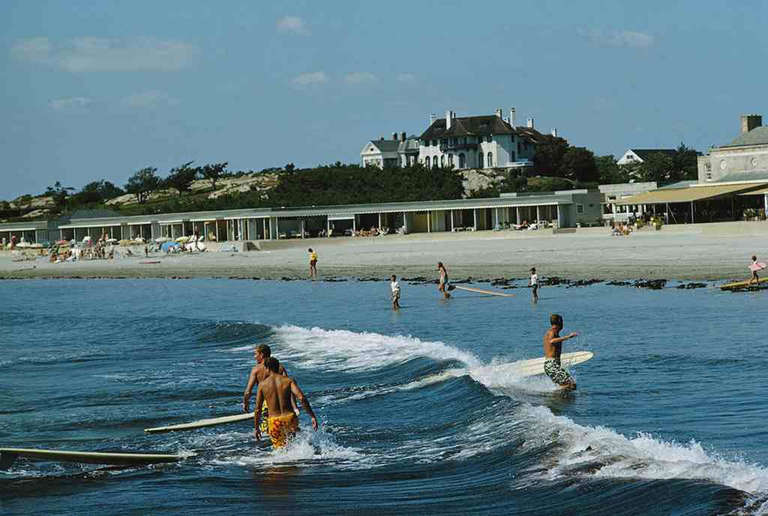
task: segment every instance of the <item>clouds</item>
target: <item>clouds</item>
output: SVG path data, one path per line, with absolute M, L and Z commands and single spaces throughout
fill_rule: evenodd
M 84 97 L 67 97 L 65 98 L 60 98 L 54 99 L 49 102 L 49 106 L 55 111 L 61 112 L 72 111 L 78 111 L 84 109 L 92 103 L 92 99 Z
M 302 87 L 327 83 L 329 80 L 328 75 L 322 71 L 313 72 L 303 73 L 293 78 L 291 82 L 296 86 Z
M 153 90 L 129 95 L 121 100 L 121 104 L 126 107 L 140 109 L 157 107 L 162 106 L 174 106 L 179 104 L 178 100 L 161 91 Z
M 586 30 L 579 30 L 579 35 L 586 39 L 591 43 L 597 46 L 603 47 L 626 48 L 633 48 L 637 49 L 644 48 L 649 48 L 655 44 L 655 38 L 651 35 L 640 32 L 629 31 L 625 30 L 621 31 L 612 30 L 612 31 L 592 29 Z
M 286 16 L 277 21 L 276 25 L 277 31 L 302 35 L 309 35 L 309 31 L 303 19 L 296 16 Z
M 378 78 L 373 73 L 361 71 L 362 72 L 352 72 L 345 75 L 344 80 L 348 84 L 358 85 L 361 84 L 370 84 L 378 82 Z
M 83 37 L 74 38 L 54 45 L 46 36 L 18 40 L 11 49 L 11 55 L 21 61 L 43 64 L 72 73 L 99 72 L 170 71 L 176 71 L 190 66 L 196 58 L 198 51 L 194 45 L 179 41 L 150 38 L 117 39 L 109 38 Z

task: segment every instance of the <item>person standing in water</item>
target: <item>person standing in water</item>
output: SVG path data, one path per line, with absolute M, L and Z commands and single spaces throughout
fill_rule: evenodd
M 391 281 L 390 285 L 392 294 L 392 306 L 395 311 L 400 309 L 399 301 L 400 297 L 400 286 L 398 281 L 396 275 L 391 275 Z
M 256 407 L 254 423 L 254 436 L 259 440 L 262 432 L 261 423 L 262 406 L 266 405 L 268 411 L 267 424 L 268 433 L 274 449 L 284 447 L 299 429 L 298 424 L 298 418 L 292 408 L 291 401 L 293 397 L 300 401 L 312 421 L 312 427 L 316 431 L 318 426 L 316 417 L 306 397 L 294 380 L 279 373 L 280 367 L 279 361 L 275 357 L 270 357 L 263 362 L 268 375 L 259 385 L 256 397 Z
M 263 380 L 267 378 L 269 374 L 264 365 L 265 361 L 271 357 L 271 349 L 267 344 L 262 344 L 255 348 L 254 353 L 254 357 L 256 364 L 252 369 L 243 395 L 242 406 L 243 412 L 249 412 L 249 404 L 252 393 L 254 387 L 260 384 Z M 267 411 L 265 406 L 263 415 L 264 421 L 262 431 L 266 431 Z M 281 364 L 279 374 L 287 376 L 287 372 Z M 292 400 L 292 407 L 296 414 L 298 414 L 298 409 L 294 400 Z
M 308 249 L 309 255 L 309 273 L 310 279 L 316 279 L 317 275 L 317 269 L 316 264 L 317 266 L 318 257 L 317 253 L 311 248 Z
M 749 267 L 751 272 L 751 276 L 748 285 L 750 285 L 754 282 L 758 287 L 760 282 L 759 277 L 757 271 L 765 268 L 765 264 L 759 263 L 757 262 L 757 258 L 754 254 L 752 257 L 752 263 Z
M 448 292 L 449 288 L 448 279 L 448 274 L 446 268 L 442 262 L 438 262 L 437 269 L 440 275 L 439 280 L 438 290 L 443 294 L 445 299 L 447 299 L 451 297 Z
M 538 276 L 535 267 L 531 267 L 530 272 L 529 286 L 532 290 L 532 299 L 535 304 L 538 300 Z
M 549 317 L 551 326 L 544 336 L 543 341 L 543 347 L 545 360 L 544 365 L 544 371 L 551 380 L 565 390 L 576 390 L 576 383 L 570 374 L 562 368 L 561 361 L 562 343 L 579 335 L 573 332 L 566 336 L 560 338 L 559 333 L 563 327 L 563 318 L 558 314 L 553 314 Z

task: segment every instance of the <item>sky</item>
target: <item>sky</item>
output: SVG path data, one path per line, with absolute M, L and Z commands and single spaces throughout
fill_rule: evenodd
M 516 108 L 518 124 L 533 116 L 536 128 L 547 133 L 553 128 L 573 145 L 618 157 L 628 148 L 677 147 L 681 142 L 700 151 L 732 141 L 739 133 L 739 115 L 751 112 L 768 116 L 768 39 L 766 2 L 660 1 L 494 1 L 472 2 L 414 0 L 306 2 L 211 1 L 1 0 L 0 5 L 0 199 L 40 193 L 57 181 L 77 189 L 92 181 L 105 179 L 122 186 L 136 170 L 152 165 L 163 175 L 179 164 L 229 161 L 229 170 L 258 170 L 293 163 L 300 168 L 336 162 L 359 163 L 359 152 L 368 140 L 404 131 L 418 135 L 427 128 L 430 112 L 442 117 L 449 108 L 462 117 Z

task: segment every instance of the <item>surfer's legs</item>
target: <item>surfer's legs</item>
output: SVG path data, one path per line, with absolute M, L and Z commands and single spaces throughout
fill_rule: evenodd
M 537 284 L 532 286 L 532 297 L 534 302 L 537 302 L 538 300 L 538 286 Z
M 558 360 L 554 359 L 547 359 L 544 364 L 544 370 L 553 382 L 560 386 L 561 389 L 570 390 L 576 390 L 576 384 L 571 375 L 565 370 L 562 367 Z

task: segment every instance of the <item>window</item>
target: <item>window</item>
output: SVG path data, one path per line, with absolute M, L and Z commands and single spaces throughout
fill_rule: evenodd
M 513 150 L 510 154 L 510 160 L 511 162 L 515 162 L 516 160 L 516 156 L 514 151 Z
M 444 167 L 445 163 L 445 156 L 443 155 L 441 155 L 440 160 L 440 166 L 443 167 Z
M 457 138 L 453 138 L 452 141 L 452 143 L 454 146 L 457 145 L 458 141 Z
M 438 145 L 437 140 L 432 140 L 432 146 L 436 146 Z
M 466 167 L 466 162 L 465 155 L 464 153 L 460 153 L 459 156 L 459 168 L 462 169 Z
M 490 168 L 494 166 L 493 158 L 493 154 L 490 152 L 488 153 L 487 154 L 487 167 Z
M 579 214 L 583 214 L 584 210 L 583 205 L 581 204 L 577 204 L 576 209 L 577 207 L 577 213 Z
M 431 164 L 431 160 L 429 156 L 425 159 L 426 168 L 430 168 Z
M 483 155 L 483 153 L 482 152 L 478 152 L 478 168 L 484 168 Z
M 486 138 L 486 142 L 490 143 L 491 141 L 492 143 L 492 135 L 488 135 Z
M 449 154 L 448 160 L 449 166 L 453 167 L 454 163 L 454 158 L 453 154 Z

